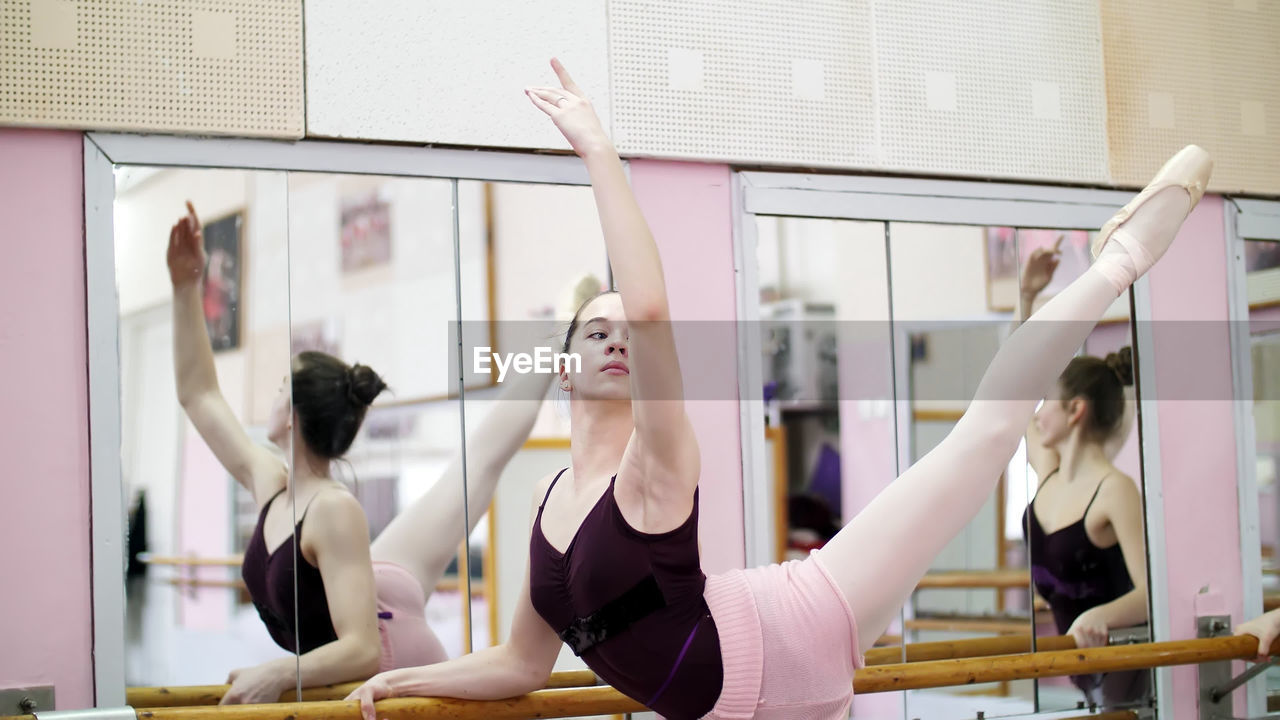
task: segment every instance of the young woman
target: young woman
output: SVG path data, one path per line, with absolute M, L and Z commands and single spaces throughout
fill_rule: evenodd
M 1127 347 L 1102 359 L 1088 356 L 1073 357 L 1027 428 L 1027 457 L 1041 484 L 1023 516 L 1023 526 L 1029 549 L 1031 576 L 1037 593 L 1049 603 L 1058 633 L 1072 635 L 1078 647 L 1106 646 L 1110 629 L 1147 623 L 1146 561 L 1141 497 L 1135 482 L 1111 463 L 1127 434 L 1125 389 L 1133 382 L 1132 353 Z M 1092 703 L 1109 706 L 1140 700 L 1148 689 L 1150 674 L 1147 670 L 1072 677 L 1072 681 Z M 1024 314 L 1054 274 L 1056 246 L 1054 252 L 1036 251 L 1029 260 L 1022 277 Z
M 1206 153 L 1192 146 L 1175 157 L 1141 195 L 1102 229 L 1098 263 L 1018 329 L 996 355 L 969 409 L 947 438 L 894 482 L 821 549 L 802 560 L 705 577 L 700 568 L 697 542 L 699 447 L 686 414 L 660 255 L 628 186 L 619 158 L 586 99 L 558 62 L 552 62 L 562 87 L 529 88 L 526 94 L 562 131 L 589 171 L 617 290 L 586 303 L 569 330 L 567 346 L 582 357 L 581 372 L 562 372 L 560 385 L 570 393 L 572 466 L 540 481 L 532 516 L 531 563 L 508 642 L 445 663 L 380 673 L 352 693 L 371 720 L 376 699 L 408 695 L 500 700 L 541 688 L 565 642 L 606 682 L 667 718 L 834 718 L 847 716 L 852 697 L 852 676 L 864 653 L 889 625 L 936 555 L 967 523 L 989 497 L 1042 397 L 1109 305 L 1163 253 L 1203 189 L 1211 167 Z
M 202 308 L 201 281 L 205 260 L 199 220 L 189 202 L 188 213 L 171 228 L 167 258 L 174 295 L 174 356 L 179 401 L 199 433 L 228 472 L 252 494 L 261 511 L 243 561 L 242 576 L 266 627 L 280 648 L 301 654 L 297 666 L 291 657 L 233 671 L 222 704 L 273 702 L 296 684 L 299 667 L 303 687 L 362 680 L 378 671 L 445 661 L 446 651 L 425 622 L 425 604 L 457 551 L 464 497 L 461 455 L 456 456 L 432 488 L 391 522 L 371 545 L 365 513 L 354 496 L 330 475 L 330 464 L 348 451 L 371 403 L 387 386 L 371 368 L 317 352 L 302 352 L 292 359 L 291 376 L 283 379 L 270 414 L 268 437 L 291 460 L 284 462 L 250 440 L 220 392 Z M 506 382 L 500 399 L 513 400 L 486 416 L 467 445 L 467 495 L 472 530 L 489 504 L 502 470 L 528 436 L 553 375 L 519 374 Z

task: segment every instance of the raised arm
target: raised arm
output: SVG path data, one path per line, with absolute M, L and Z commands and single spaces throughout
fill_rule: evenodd
M 179 402 L 197 430 L 225 469 L 253 494 L 259 506 L 284 485 L 288 473 L 282 463 L 249 438 L 220 391 L 215 369 L 211 344 L 206 330 L 200 281 L 204 270 L 205 258 L 200 224 L 191 203 L 187 202 L 188 213 L 171 228 L 167 254 L 167 262 L 173 287 L 174 368 Z
M 628 359 L 636 434 L 643 464 L 656 464 L 658 472 L 645 472 L 645 495 L 674 495 L 688 502 L 698 477 L 698 449 L 684 406 L 683 384 L 672 329 L 663 269 L 657 247 L 629 185 L 621 161 L 588 100 L 556 59 L 551 63 L 563 87 L 539 87 L 526 90 L 532 102 L 551 118 L 585 163 L 591 180 L 608 256 L 629 327 Z
M 1052 249 L 1039 248 L 1032 252 L 1020 276 L 1020 299 L 1019 316 L 1015 325 L 1025 322 L 1032 314 L 1035 302 L 1039 295 L 1052 280 L 1061 259 L 1060 247 L 1064 237 L 1059 235 Z M 1059 467 L 1060 459 L 1056 450 L 1044 446 L 1041 442 L 1041 436 L 1034 419 L 1029 423 L 1026 435 L 1026 444 L 1028 461 L 1041 483 L 1050 472 Z

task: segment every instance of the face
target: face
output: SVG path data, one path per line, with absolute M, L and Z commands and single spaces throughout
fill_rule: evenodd
M 289 376 L 285 375 L 282 380 L 272 405 L 268 423 L 268 439 L 276 445 L 282 448 L 286 447 L 292 427 L 292 418 Z
M 1044 398 L 1034 417 L 1037 429 L 1040 434 L 1042 446 L 1054 447 L 1069 435 L 1070 429 L 1066 410 L 1061 400 L 1061 388 L 1056 388 Z
M 600 296 L 584 307 L 579 315 L 579 324 L 570 342 L 569 353 L 581 357 L 580 369 L 572 363 L 560 373 L 560 387 L 578 398 L 602 400 L 630 400 L 630 389 L 628 339 L 627 325 L 619 294 L 613 293 Z

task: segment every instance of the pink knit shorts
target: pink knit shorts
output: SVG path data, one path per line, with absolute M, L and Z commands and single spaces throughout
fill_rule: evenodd
M 845 597 L 815 553 L 806 559 L 709 576 L 703 593 L 719 632 L 724 676 L 721 695 L 707 718 L 718 719 L 745 718 L 803 720 L 829 720 L 848 717 L 853 698 L 853 670 L 866 664 L 858 649 L 857 624 Z
M 434 664 L 448 659 L 447 654 L 439 640 L 427 625 L 425 614 L 426 599 L 419 582 L 409 571 L 394 563 L 376 560 L 373 564 L 378 616 L 378 625 L 381 642 L 380 671 Z

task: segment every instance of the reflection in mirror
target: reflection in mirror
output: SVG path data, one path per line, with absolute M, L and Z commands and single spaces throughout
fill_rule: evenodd
M 128 686 L 221 684 L 234 669 L 258 668 L 271 677 L 270 687 L 294 687 L 296 663 L 288 633 L 259 614 L 241 576 L 242 557 L 263 537 L 255 535 L 260 507 L 288 483 L 287 414 L 274 412 L 290 385 L 288 337 L 270 335 L 269 329 L 287 327 L 289 310 L 286 179 L 278 172 L 136 167 L 119 167 L 116 172 L 114 219 L 116 281 L 120 311 L 122 474 L 129 515 L 125 676 Z M 292 523 L 277 511 L 266 528 L 266 542 L 274 549 L 292 541 Z M 272 559 L 277 591 L 292 597 L 292 557 L 282 552 Z M 188 218 L 187 200 L 196 213 Z
M 1277 468 L 1280 464 L 1280 242 L 1245 239 L 1246 292 L 1248 300 L 1253 392 L 1253 415 L 1256 449 L 1256 477 L 1260 526 L 1264 609 L 1271 610 L 1280 606 L 1280 530 L 1280 492 L 1277 485 Z M 1270 694 L 1280 689 L 1280 669 L 1273 668 L 1267 671 L 1267 688 Z
M 452 183 L 448 180 L 293 172 L 289 177 L 289 321 L 268 331 L 288 344 L 293 354 L 295 416 L 304 432 L 294 449 L 296 480 L 292 488 L 299 533 L 298 608 L 311 636 L 301 642 L 300 674 L 302 687 L 366 679 L 379 671 L 434 663 L 465 652 L 466 603 L 459 591 L 457 556 L 464 537 L 461 425 L 456 389 L 449 376 L 450 331 L 458 311 Z M 317 416 L 309 424 L 304 408 Z
M 888 272 L 884 223 L 810 218 L 759 216 L 755 217 L 756 257 L 760 307 L 765 431 L 765 478 L 771 489 L 774 512 L 772 563 L 802 558 L 822 546 L 899 474 L 895 436 Z M 902 693 L 884 693 L 855 697 L 855 714 L 901 713 Z M 901 623 L 893 623 L 876 645 L 900 645 Z
M 1022 474 L 1024 495 L 1008 505 L 1008 515 L 1018 521 L 1017 531 L 1008 526 L 1005 533 L 1026 539 L 1021 551 L 1030 559 L 1036 639 L 1072 634 L 1078 644 L 1104 644 L 1108 634 L 1134 628 L 1145 633 L 1150 604 L 1146 591 L 1147 563 L 1134 386 L 1133 340 L 1128 291 L 1117 298 L 1043 400 L 1028 429 L 1022 452 L 1010 466 L 1010 476 Z M 1089 268 L 1092 232 L 995 228 L 989 230 L 989 243 L 1011 244 L 1018 268 L 1017 321 L 1023 321 Z M 1037 710 L 1050 711 L 1097 705 L 1108 709 L 1146 705 L 1153 689 L 1149 670 L 1037 681 Z
M 897 393 L 901 399 L 899 447 L 904 467 L 914 464 L 948 436 L 968 406 L 990 362 L 1009 331 L 1017 290 L 1016 260 L 1010 232 L 1007 244 L 992 241 L 1006 228 L 910 223 L 889 223 Z M 1030 637 L 1031 621 L 1026 602 L 1027 572 L 1024 558 L 1007 552 L 1007 498 L 1011 482 L 1007 472 L 975 518 L 938 554 L 905 610 L 906 641 L 914 643 L 1010 636 Z M 1033 687 L 1027 680 L 972 687 L 908 691 L 907 717 L 972 718 L 977 713 L 994 716 L 1033 712 Z
M 570 465 L 568 395 L 559 389 L 549 356 L 560 352 L 568 323 L 582 303 L 607 288 L 609 273 L 600 223 L 591 187 L 459 181 L 458 194 L 462 295 L 462 371 L 467 444 L 468 523 L 472 529 L 468 540 L 469 576 L 472 580 L 471 645 L 477 650 L 507 641 L 529 561 L 530 510 L 535 504 L 533 488 L 539 480 Z M 582 670 L 587 666 L 564 645 L 554 670 Z M 547 222 L 547 208 L 554 208 L 555 222 Z

